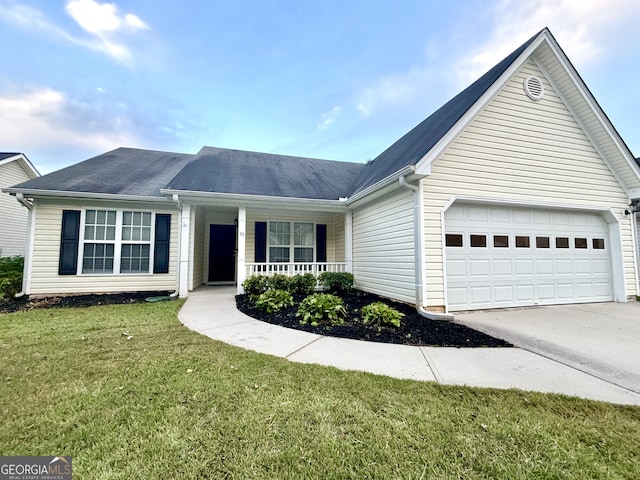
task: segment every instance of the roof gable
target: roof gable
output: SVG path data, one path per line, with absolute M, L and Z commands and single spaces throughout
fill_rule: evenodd
M 0 166 L 14 161 L 18 163 L 24 171 L 29 178 L 35 178 L 40 176 L 39 172 L 24 154 L 17 152 L 18 153 L 8 152 L 0 152 Z
M 195 157 L 178 175 L 169 182 L 166 190 L 170 191 L 201 192 L 330 200 L 337 200 L 350 194 L 357 177 L 365 166 L 361 164 L 296 157 L 209 147 L 204 147 Z

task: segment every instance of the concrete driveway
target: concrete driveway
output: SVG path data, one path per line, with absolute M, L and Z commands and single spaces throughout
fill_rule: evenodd
M 508 341 L 519 347 L 587 373 L 605 381 L 640 394 L 640 302 L 604 303 L 483 311 L 455 314 L 455 321 Z

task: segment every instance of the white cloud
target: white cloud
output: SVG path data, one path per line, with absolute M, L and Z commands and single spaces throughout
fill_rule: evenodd
M 107 55 L 119 62 L 128 65 L 133 64 L 133 54 L 125 42 L 124 35 L 142 30 L 150 30 L 149 26 L 137 16 L 130 13 L 123 16 L 119 14 L 117 5 L 110 3 L 102 4 L 93 0 L 70 0 L 65 7 L 67 12 L 90 37 L 80 37 L 71 34 L 51 21 L 38 9 L 17 3 L 0 5 L 0 19 L 21 28 L 33 29 L 51 36 Z
M 328 128 L 332 124 L 333 124 L 342 111 L 342 106 L 336 106 L 327 112 L 326 112 L 321 115 L 321 122 L 316 126 L 320 130 L 324 130 Z
M 624 34 L 626 24 L 640 19 L 640 3 L 636 0 L 608 0 L 604 2 L 600 0 L 530 0 L 526 2 L 518 0 L 500 0 L 493 8 L 495 23 L 487 40 L 474 49 L 471 54 L 460 59 L 455 66 L 461 88 L 476 79 L 525 41 L 547 25 L 574 64 L 583 66 L 595 61 L 608 50 L 607 45 L 611 39 Z M 633 30 L 628 28 L 630 35 Z
M 139 140 L 129 133 L 126 124 L 117 129 L 118 124 L 123 124 L 122 119 L 116 117 L 109 120 L 112 128 L 104 128 L 104 125 L 93 125 L 89 119 L 91 112 L 82 111 L 82 107 L 74 103 L 62 92 L 46 87 L 19 88 L 8 92 L 0 92 L 0 143 L 28 154 L 33 151 L 68 151 L 75 150 L 106 151 L 121 145 L 134 146 L 140 144 Z
M 150 28 L 138 16 L 129 13 L 123 16 L 119 16 L 117 4 L 109 3 L 100 3 L 93 0 L 72 0 L 67 3 L 65 8 L 67 12 L 82 28 L 88 32 L 99 36 L 107 32 L 114 32 L 124 28 L 136 30 Z

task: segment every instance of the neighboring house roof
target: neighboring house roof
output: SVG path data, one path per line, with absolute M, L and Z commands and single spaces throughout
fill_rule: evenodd
M 10 158 L 15 156 L 20 155 L 20 152 L 12 152 L 14 153 L 6 152 L 0 152 L 0 161 Z
M 29 192 L 81 193 L 143 197 L 164 197 L 160 191 L 187 163 L 193 159 L 194 155 L 127 148 L 119 148 L 79 163 L 12 187 L 9 191 L 17 189 Z
M 458 121 L 478 100 L 487 90 L 508 68 L 534 40 L 540 34 L 538 33 L 522 45 L 476 81 L 411 130 L 377 157 L 369 163 L 371 168 L 364 172 L 360 178 L 353 193 L 354 194 L 397 172 L 401 171 L 404 167 L 417 164 L 442 137 L 447 134 Z
M 335 200 L 348 196 L 352 191 L 354 183 L 364 168 L 364 164 L 341 162 L 208 147 L 203 147 L 195 157 L 168 185 L 166 190 L 175 191 L 205 192 L 312 199 Z
M 30 161 L 23 153 L 17 152 L 0 152 L 0 165 L 15 161 L 19 162 L 23 169 L 29 177 L 34 178 L 41 176 L 38 171 Z

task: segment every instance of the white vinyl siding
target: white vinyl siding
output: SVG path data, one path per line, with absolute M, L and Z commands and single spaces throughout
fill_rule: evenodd
M 635 295 L 635 273 L 630 219 L 623 214 L 628 202 L 625 192 L 546 78 L 533 62 L 528 62 L 508 83 L 434 164 L 430 176 L 423 180 L 424 189 L 427 284 L 427 306 L 437 307 L 445 305 L 441 212 L 454 196 L 482 197 L 540 204 L 546 203 L 587 206 L 599 209 L 612 209 L 621 224 L 621 234 L 627 295 Z M 540 101 L 531 100 L 524 91 L 523 82 L 526 75 L 535 75 L 543 79 L 545 94 Z
M 410 303 L 415 303 L 415 258 L 414 235 L 413 197 L 411 192 L 404 190 L 382 197 L 354 210 L 353 215 L 353 271 L 357 288 L 386 297 Z
M 176 290 L 176 274 L 178 235 L 178 212 L 169 206 L 158 204 L 86 201 L 81 203 L 77 202 L 38 199 L 35 203 L 35 211 L 36 223 L 34 231 L 34 246 L 32 262 L 32 271 L 27 293 L 34 295 L 99 293 L 166 290 Z M 116 275 L 112 274 L 70 275 L 58 275 L 62 218 L 62 211 L 69 210 L 100 209 L 114 210 L 123 209 L 134 211 L 147 210 L 171 215 L 169 274 L 136 274 Z M 81 250 L 78 258 L 82 258 Z
M 27 234 L 28 212 L 27 208 L 23 206 L 16 200 L 15 196 L 0 192 L 0 257 L 17 256 L 24 256 L 26 253 L 26 240 Z M 27 174 L 18 161 L 12 161 L 0 165 L 0 189 L 13 186 L 31 179 Z

